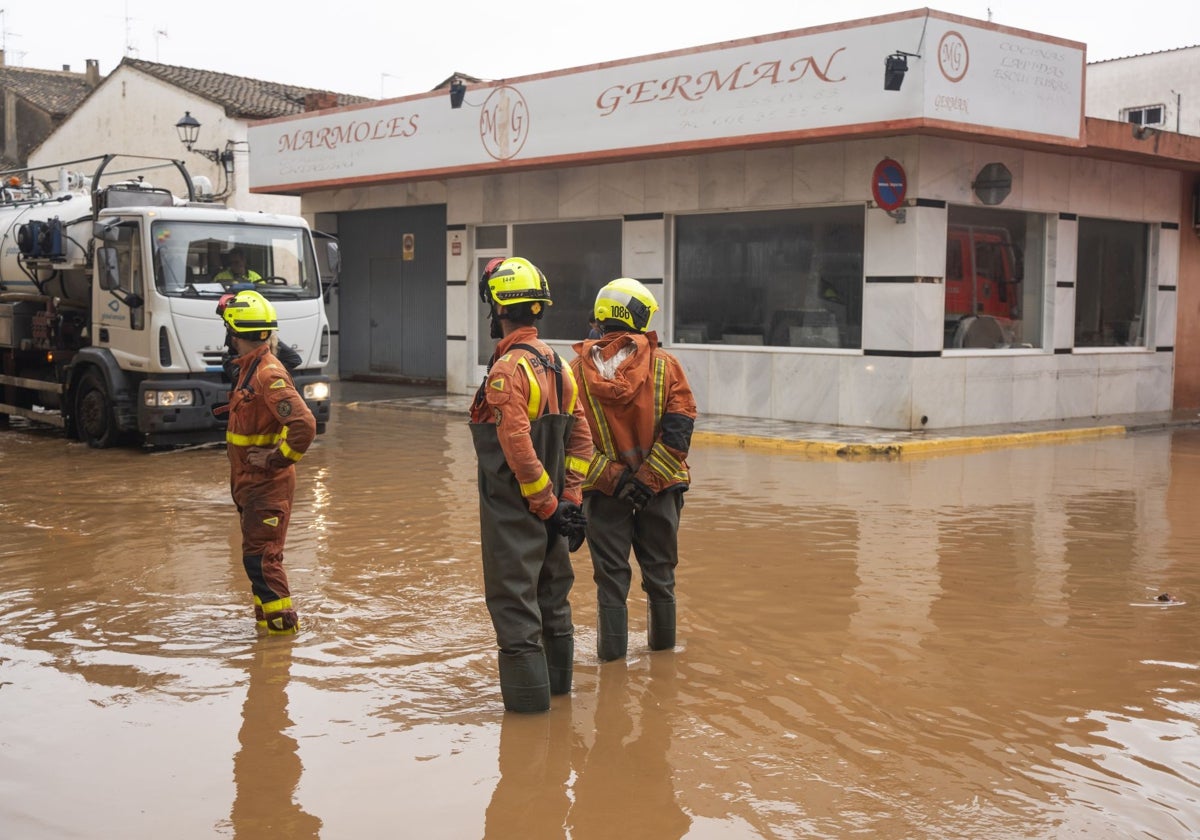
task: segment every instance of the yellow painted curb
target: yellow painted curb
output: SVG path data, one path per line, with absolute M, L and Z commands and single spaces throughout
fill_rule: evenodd
M 998 448 L 1074 442 L 1105 437 L 1126 435 L 1127 429 L 1122 425 L 1106 426 L 1005 434 L 937 438 L 871 443 L 853 443 L 804 439 L 791 439 L 696 430 L 692 437 L 693 446 L 696 442 L 733 446 L 740 448 L 795 453 L 825 460 L 850 460 L 893 459 L 975 451 Z

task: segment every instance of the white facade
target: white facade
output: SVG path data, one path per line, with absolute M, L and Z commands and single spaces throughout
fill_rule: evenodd
M 187 110 L 202 124 L 197 149 L 224 149 L 226 141 L 234 141 L 234 190 L 223 202 L 238 209 L 298 215 L 300 200 L 289 196 L 253 194 L 249 191 L 247 121 L 227 117 L 222 106 L 122 64 L 106 77 L 91 95 L 28 157 L 30 167 L 45 166 L 108 154 L 137 155 L 184 160 L 190 173 L 207 177 L 216 191 L 225 183 L 219 165 L 185 149 L 174 126 Z M 86 166 L 74 167 L 87 176 L 92 173 Z M 154 182 L 154 171 L 145 172 L 147 180 Z
M 305 214 L 338 220 L 343 233 L 357 211 L 438 206 L 445 211 L 445 381 L 449 393 L 473 392 L 490 342 L 482 327 L 475 287 L 481 253 L 476 246 L 481 231 L 594 220 L 620 223 L 619 274 L 647 281 L 664 307 L 653 326 L 688 372 L 701 412 L 878 428 L 940 428 L 1170 409 L 1172 402 L 1182 174 L 1172 169 L 1113 160 L 1087 150 L 1083 113 L 1083 45 L 932 12 L 921 11 L 471 88 L 463 110 L 451 110 L 442 93 L 252 125 L 252 187 L 303 193 Z M 675 319 L 691 281 L 678 263 L 680 220 L 742 213 L 856 207 L 861 213 L 861 337 L 850 346 L 779 346 L 736 329 L 698 342 Z M 948 233 L 951 215 L 989 211 L 975 189 L 989 163 L 1012 174 L 998 208 L 1029 220 L 1033 281 L 1024 286 L 1027 340 L 968 350 L 948 342 Z M 1120 335 L 1090 346 L 1078 322 L 1082 262 L 1079 226 L 1112 220 L 1145 232 L 1139 310 Z M 900 90 L 883 90 L 883 59 L 898 48 L 919 51 Z M 895 209 L 884 209 L 878 174 L 889 161 L 908 175 Z M 556 345 L 569 358 L 571 341 Z
M 1163 130 L 1200 136 L 1200 45 L 1092 63 L 1087 66 L 1086 116 L 1129 123 L 1132 111 L 1135 122 L 1141 117 L 1149 118 L 1143 124 Z

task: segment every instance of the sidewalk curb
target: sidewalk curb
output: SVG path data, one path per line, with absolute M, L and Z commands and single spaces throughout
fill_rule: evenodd
M 1126 435 L 1129 429 L 1122 425 L 1107 426 L 1034 432 L 878 442 L 851 443 L 805 439 L 800 440 L 709 431 L 695 431 L 692 437 L 693 445 L 696 441 L 740 448 L 793 453 L 834 460 L 892 460 L 907 457 L 981 451 L 988 449 L 1062 443 Z

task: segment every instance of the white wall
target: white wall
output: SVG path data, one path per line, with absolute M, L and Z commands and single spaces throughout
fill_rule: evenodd
M 1123 108 L 1162 105 L 1166 108 L 1165 130 L 1200 136 L 1200 45 L 1089 64 L 1086 77 L 1085 114 L 1090 117 L 1124 122 Z
M 1089 215 L 1150 223 L 1179 222 L 1179 173 L 1085 158 L 936 138 L 903 137 L 829 143 L 468 178 L 358 190 L 346 189 L 305 195 L 306 213 L 445 201 L 450 226 L 513 222 L 609 217 L 652 212 L 675 213 L 871 202 L 871 174 L 883 157 L 898 159 L 910 177 L 908 196 L 974 205 L 970 183 L 985 162 L 1002 162 L 1014 173 L 1014 187 L 1001 207 L 1046 213 L 1052 221 L 1045 276 L 1044 350 L 958 351 L 947 357 L 871 356 L 858 351 L 793 348 L 675 348 L 688 372 L 702 412 L 883 428 L 933 428 L 1170 409 L 1174 353 L 1141 348 L 1111 348 L 1055 354 L 1056 341 L 1073 338 L 1073 309 L 1056 283 L 1074 279 L 1074 226 L 1058 214 Z M 868 284 L 864 301 L 864 348 L 920 353 L 940 346 L 942 284 Z M 868 210 L 865 274 L 944 275 L 945 209 L 909 206 L 905 223 L 898 224 L 877 207 Z M 448 333 L 465 332 L 472 340 L 447 344 L 447 390 L 470 394 L 476 383 L 473 284 L 469 284 L 447 290 Z M 1160 293 L 1153 303 L 1150 348 L 1174 345 L 1174 293 Z M 1163 230 L 1155 238 L 1156 283 L 1173 285 L 1179 235 Z M 672 291 L 667 224 L 663 229 L 660 254 L 648 253 L 644 236 L 637 259 L 667 266 L 668 300 Z M 448 280 L 462 280 L 473 264 L 467 234 L 461 256 L 448 262 Z M 668 319 L 659 332 L 669 337 Z
M 112 153 L 184 159 L 190 174 L 208 176 L 215 190 L 221 190 L 223 182 L 219 166 L 197 154 L 188 152 L 179 140 L 175 124 L 187 110 L 202 124 L 196 148 L 223 150 L 226 140 L 241 141 L 247 138 L 247 122 L 226 117 L 223 107 L 128 67 L 118 67 L 30 157 L 30 166 L 42 166 Z M 235 148 L 235 192 L 224 202 L 230 206 L 251 211 L 299 214 L 300 199 L 289 196 L 253 195 L 248 192 L 248 146 L 238 144 Z M 90 176 L 92 165 L 72 167 Z M 154 170 L 145 170 L 146 179 L 155 184 Z M 175 190 L 177 181 L 173 178 L 171 184 L 164 180 L 161 185 Z

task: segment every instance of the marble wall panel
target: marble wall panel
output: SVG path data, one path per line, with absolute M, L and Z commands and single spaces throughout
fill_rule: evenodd
M 840 370 L 846 359 L 854 357 L 813 353 L 786 353 L 774 355 L 772 359 L 773 396 L 771 418 L 827 424 L 838 423 Z
M 794 203 L 801 204 L 837 203 L 846 200 L 845 150 L 847 143 L 822 143 L 793 147 L 792 191 Z
M 865 356 L 861 357 L 848 357 L 841 367 L 838 396 L 839 400 L 839 421 L 840 425 L 877 428 L 908 429 L 912 411 L 912 377 L 913 359 L 906 357 Z
M 912 394 L 910 428 L 943 429 L 964 426 L 966 360 L 962 358 L 929 358 L 913 358 L 912 365 Z M 926 422 L 922 425 L 921 418 L 926 418 Z

